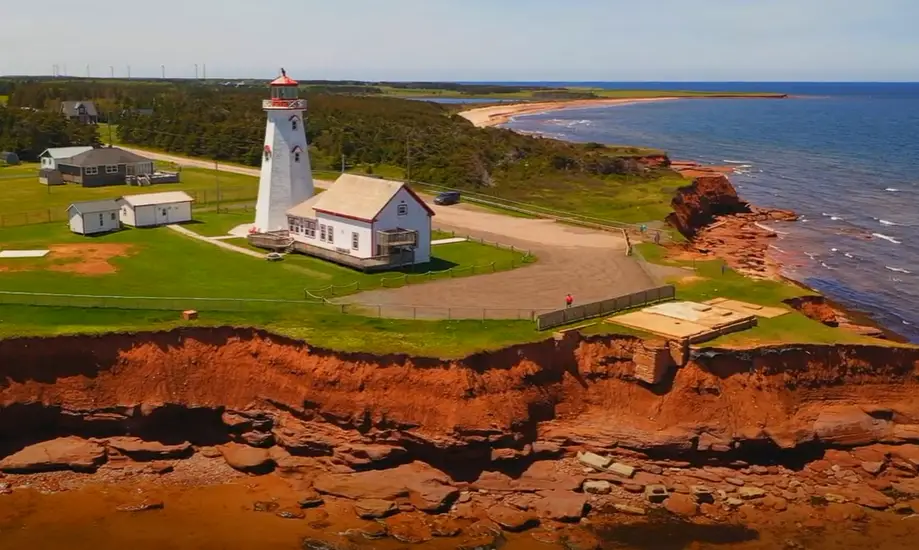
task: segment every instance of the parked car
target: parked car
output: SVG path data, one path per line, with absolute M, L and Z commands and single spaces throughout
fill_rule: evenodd
M 265 256 L 268 261 L 278 261 L 283 260 L 283 255 L 279 253 L 275 252 L 270 252 L 272 253 L 269 253 Z
M 437 195 L 434 200 L 434 204 L 439 205 L 451 205 L 459 203 L 461 196 L 460 192 L 456 191 L 448 191 L 446 192 L 442 192 Z

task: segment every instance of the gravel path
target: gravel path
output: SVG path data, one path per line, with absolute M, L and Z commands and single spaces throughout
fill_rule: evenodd
M 260 253 L 252 250 L 236 246 L 218 239 L 203 236 L 178 225 L 167 225 L 168 228 L 189 237 L 209 243 L 224 249 L 261 259 L 265 259 L 265 254 Z
M 380 289 L 341 298 L 340 303 L 375 305 L 367 311 L 390 317 L 445 318 L 529 318 L 532 313 L 563 307 L 565 295 L 570 292 L 578 305 L 657 286 L 634 258 L 625 255 L 625 241 L 615 233 L 603 232 L 560 224 L 549 220 L 517 218 L 489 213 L 464 204 L 449 207 L 435 207 L 435 227 L 505 244 L 531 251 L 539 260 L 534 264 L 511 271 L 411 285 L 395 289 Z

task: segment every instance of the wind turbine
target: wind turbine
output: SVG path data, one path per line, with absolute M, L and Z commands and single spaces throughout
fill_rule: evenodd
M 163 65 L 161 65 L 161 71 L 162 79 L 165 79 L 165 66 Z
M 195 80 L 198 80 L 198 63 L 194 64 L 195 68 Z
M 114 79 L 114 67 L 110 65 L 110 74 L 112 79 Z

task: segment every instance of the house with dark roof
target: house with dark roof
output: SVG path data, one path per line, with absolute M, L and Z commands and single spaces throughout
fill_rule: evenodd
M 149 177 L 154 171 L 152 160 L 117 147 L 105 147 L 92 149 L 75 155 L 71 157 L 56 160 L 56 171 L 60 173 L 62 182 L 78 183 L 85 187 L 96 187 L 110 185 L 122 185 L 141 176 Z
M 78 121 L 85 124 L 96 124 L 98 121 L 98 112 L 95 105 L 92 101 L 61 101 L 61 112 L 69 119 Z
M 119 211 L 120 207 L 117 201 L 113 199 L 79 202 L 71 204 L 67 211 L 71 231 L 78 234 L 88 235 L 118 230 L 121 226 Z

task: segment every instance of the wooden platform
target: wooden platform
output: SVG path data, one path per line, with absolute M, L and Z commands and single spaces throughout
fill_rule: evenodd
M 775 318 L 790 313 L 789 309 L 778 307 L 763 306 L 731 299 L 723 298 L 716 298 L 703 303 L 712 305 L 738 312 L 747 314 L 751 314 L 763 318 Z

